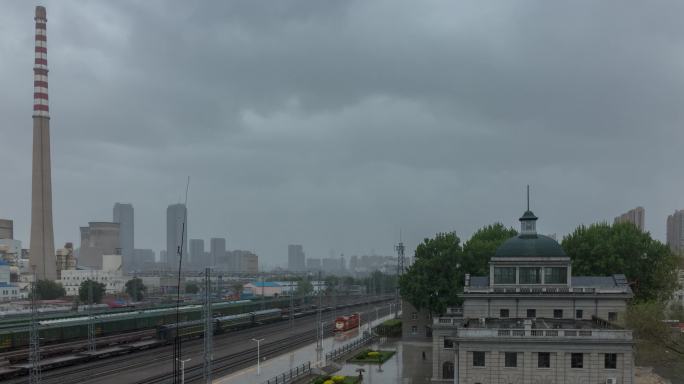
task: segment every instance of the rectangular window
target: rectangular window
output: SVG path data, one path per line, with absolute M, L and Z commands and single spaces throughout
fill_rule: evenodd
M 536 309 L 527 309 L 527 318 L 536 318 Z
M 509 316 L 509 309 L 500 309 L 500 318 L 508 318 Z
M 608 320 L 614 322 L 618 320 L 618 317 L 617 312 L 608 312 Z
M 417 312 L 412 312 L 412 320 L 417 320 L 417 316 L 418 316 Z
M 544 267 L 545 277 L 545 284 L 567 284 L 567 267 Z
M 583 310 L 576 310 L 576 319 L 582 319 L 583 317 Z
M 603 356 L 605 356 L 604 365 L 605 369 L 616 369 L 617 365 L 617 354 L 613 353 L 608 353 Z
M 444 341 L 444 349 L 452 349 L 454 346 L 453 340 L 445 338 Z
M 519 284 L 541 284 L 541 268 L 537 267 L 519 267 Z
M 548 352 L 539 352 L 538 355 L 538 368 L 550 368 L 550 353 Z
M 581 353 L 572 353 L 571 356 L 571 368 L 583 368 L 583 354 Z
M 413 335 L 417 334 L 417 326 L 412 326 L 411 329 L 411 334 Z
M 515 352 L 505 352 L 505 367 L 517 367 L 517 353 Z
M 516 267 L 494 267 L 494 284 L 516 284 Z
M 485 367 L 485 352 L 479 351 L 473 351 L 473 366 L 476 367 Z
M 554 309 L 553 313 L 553 317 L 559 319 L 561 319 L 563 316 L 563 310 L 561 309 Z

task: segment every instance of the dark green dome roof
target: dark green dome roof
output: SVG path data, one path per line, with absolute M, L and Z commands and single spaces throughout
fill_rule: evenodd
M 533 234 L 535 235 L 519 235 L 506 240 L 495 252 L 495 257 L 566 257 L 566 254 L 558 242 L 551 238 L 543 235 Z

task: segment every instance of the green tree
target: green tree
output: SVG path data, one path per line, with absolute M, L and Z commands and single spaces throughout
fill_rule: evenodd
M 439 233 L 432 239 L 425 239 L 415 250 L 415 261 L 401 277 L 399 281 L 401 296 L 419 310 L 424 308 L 433 313 L 440 314 L 444 313 L 447 307 L 460 304 L 462 300 L 459 296 L 463 286 L 463 275 L 460 268 L 460 263 L 463 257 L 463 251 L 458 236 L 453 232 L 448 233 Z
M 237 297 L 239 299 L 244 289 L 244 287 L 243 283 L 239 282 L 233 282 L 231 286 L 233 291 Z
M 587 226 L 580 226 L 574 232 L 563 239 L 562 245 L 566 253 L 571 257 L 573 264 L 573 275 L 597 275 L 602 276 L 616 274 L 625 274 L 637 301 L 663 301 L 669 299 L 678 285 L 676 271 L 679 260 L 670 250 L 667 246 L 656 240 L 652 239 L 649 233 L 642 232 L 631 223 L 619 223 L 612 225 L 605 223 L 600 223 Z
M 187 282 L 185 286 L 185 292 L 189 294 L 197 294 L 199 291 L 200 290 L 198 284 L 195 282 Z
M 135 301 L 139 301 L 143 300 L 144 295 L 147 289 L 147 288 L 143 283 L 141 279 L 137 277 L 127 281 L 125 285 L 125 290 L 128 295 L 131 299 Z
M 506 240 L 519 234 L 514 228 L 506 228 L 502 223 L 495 223 L 481 228 L 476 231 L 469 240 L 464 243 L 463 248 L 463 257 L 460 263 L 463 271 L 472 275 L 489 275 L 489 260 L 495 253 L 498 247 Z
M 53 281 L 47 280 L 37 280 L 35 288 L 38 300 L 52 300 L 60 298 L 66 296 L 66 291 L 62 285 Z
M 79 288 L 79 298 L 81 302 L 85 303 L 89 303 L 89 286 L 92 286 L 92 303 L 100 303 L 104 294 L 106 290 L 106 285 L 102 283 L 97 282 L 89 279 L 82 282 Z
M 300 280 L 297 285 L 296 294 L 296 295 L 300 296 L 304 296 L 309 294 L 314 291 L 313 290 L 313 286 L 309 280 L 305 279 L 306 280 Z

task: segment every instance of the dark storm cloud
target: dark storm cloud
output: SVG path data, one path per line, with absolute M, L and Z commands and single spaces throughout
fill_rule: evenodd
M 165 206 L 181 199 L 186 175 L 191 175 L 189 237 L 228 236 L 230 247 L 254 249 L 270 264 L 282 262 L 287 243 L 302 242 L 308 254 L 390 252 L 401 227 L 410 246 L 437 231 L 456 230 L 465 237 L 479 226 L 498 220 L 513 226 L 522 208 L 524 184 L 533 184 L 533 204 L 543 232 L 564 234 L 579 224 L 608 219 L 638 204 L 647 208 L 647 228 L 663 238 L 665 215 L 684 206 L 684 181 L 679 173 L 684 107 L 684 32 L 679 19 L 684 7 L 680 2 L 444 2 L 350 1 L 218 2 L 47 2 L 53 149 L 53 181 L 57 241 L 78 241 L 78 227 L 90 220 L 109 220 L 114 201 L 132 201 L 136 210 L 136 246 L 159 249 L 163 243 Z M 27 242 L 30 181 L 30 119 L 33 6 L 22 1 L 6 2 L 0 15 L 0 111 L 4 121 L 0 136 L 0 158 L 6 178 L 0 214 L 16 219 L 19 235 Z

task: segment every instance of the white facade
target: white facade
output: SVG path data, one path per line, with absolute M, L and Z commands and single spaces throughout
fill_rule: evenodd
M 114 294 L 123 293 L 125 289 L 125 284 L 128 278 L 122 275 L 121 271 L 89 270 L 66 270 L 62 272 L 62 280 L 58 282 L 62 284 L 66 291 L 67 296 L 74 296 L 78 295 L 78 291 L 81 283 L 87 280 L 92 280 L 106 285 L 106 294 Z
M 0 301 L 6 301 L 20 299 L 21 297 L 19 288 L 15 285 L 10 283 L 10 266 L 6 263 L 0 260 Z

